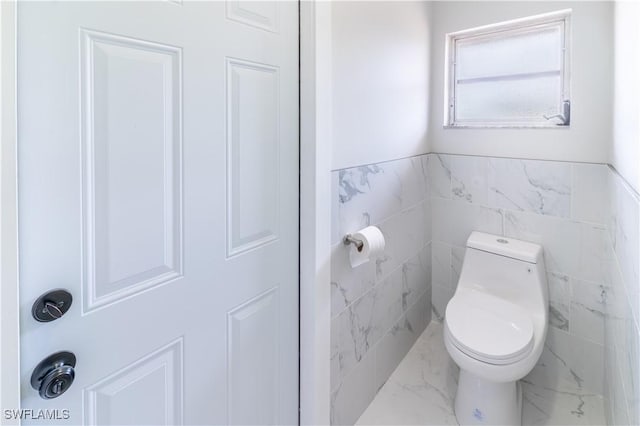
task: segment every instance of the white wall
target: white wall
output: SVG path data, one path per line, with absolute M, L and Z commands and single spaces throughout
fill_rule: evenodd
M 333 157 L 332 166 L 333 170 L 364 164 L 380 162 L 426 153 L 427 148 L 429 61 L 429 28 L 430 2 L 391 2 L 332 2 L 333 124 Z
M 611 133 L 612 49 L 613 2 L 514 2 L 434 2 L 432 9 L 433 22 L 432 31 L 432 62 L 430 132 L 430 152 L 587 162 L 597 162 L 604 163 L 608 162 Z M 571 128 L 545 129 L 443 129 L 443 105 L 444 53 L 445 37 L 447 33 L 474 27 L 568 8 L 573 9 L 572 22 L 572 62 L 571 85 L 572 117 Z
M 614 4 L 615 14 L 614 45 L 615 59 L 613 141 L 611 148 L 611 163 L 628 182 L 634 187 L 636 191 L 640 191 L 640 25 L 640 3 L 628 1 L 619 1 Z

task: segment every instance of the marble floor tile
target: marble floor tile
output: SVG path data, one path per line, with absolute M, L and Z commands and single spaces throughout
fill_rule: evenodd
M 458 368 L 449 357 L 443 342 L 442 324 L 436 321 L 432 321 L 356 423 L 358 425 L 458 425 L 453 410 L 453 404 L 457 387 Z M 579 395 L 537 387 L 524 383 L 523 426 L 542 425 L 605 425 L 604 402 L 600 395 Z
M 601 395 L 578 394 L 537 387 L 524 384 L 523 393 L 524 398 L 523 407 L 523 424 L 528 426 L 539 425 L 605 425 L 604 401 Z
M 356 424 L 361 425 L 385 424 L 390 425 L 457 425 L 452 406 L 455 393 L 458 372 L 457 367 L 449 358 L 442 340 L 442 327 L 439 323 L 432 321 L 394 372 Z

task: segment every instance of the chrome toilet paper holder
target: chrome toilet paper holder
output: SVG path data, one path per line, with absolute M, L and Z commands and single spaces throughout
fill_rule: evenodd
M 346 245 L 354 244 L 358 252 L 362 251 L 364 247 L 364 243 L 363 241 L 352 236 L 352 234 L 346 234 L 343 239 L 343 243 Z

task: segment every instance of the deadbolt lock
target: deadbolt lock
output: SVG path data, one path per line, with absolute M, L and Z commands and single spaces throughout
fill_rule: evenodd
M 57 289 L 48 292 L 40 296 L 34 303 L 32 309 L 32 316 L 39 322 L 49 322 L 61 318 L 68 310 L 72 303 L 72 295 L 67 291 L 63 289 Z
M 75 377 L 75 372 L 76 358 L 74 353 L 63 351 L 50 355 L 39 363 L 34 370 L 31 377 L 31 384 L 34 389 L 38 391 L 41 398 L 46 399 L 51 399 L 56 398 L 66 392 L 73 382 Z

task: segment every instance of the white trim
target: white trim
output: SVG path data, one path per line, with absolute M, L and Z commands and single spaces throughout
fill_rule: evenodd
M 452 37 L 459 38 L 471 36 L 477 36 L 509 30 L 523 26 L 523 25 L 530 26 L 549 23 L 555 21 L 560 21 L 570 17 L 572 13 L 572 9 L 565 9 L 557 11 L 530 16 L 477 27 L 454 32 L 447 34 L 447 37 Z
M 563 75 L 562 101 L 571 100 L 571 89 L 570 85 L 571 77 L 571 54 L 572 48 L 571 44 L 572 40 L 571 36 L 572 32 L 572 9 L 562 11 L 564 14 L 564 31 L 562 43 L 563 43 L 563 61 L 562 65 Z
M 0 369 L 0 409 L 17 409 L 20 405 L 19 307 L 18 290 L 17 191 L 17 132 L 16 79 L 16 1 L 0 1 L 0 214 Z M 18 420 L 6 420 L 3 414 L 0 418 L 0 425 L 20 424 Z
M 309 425 L 328 424 L 330 417 L 330 294 L 331 162 L 331 2 L 301 0 L 300 5 L 300 62 L 301 129 L 300 164 L 301 170 L 300 229 L 305 231 L 301 234 L 300 279 L 300 423 Z

